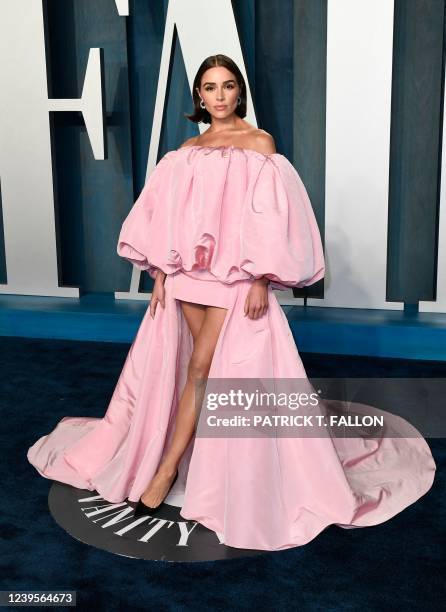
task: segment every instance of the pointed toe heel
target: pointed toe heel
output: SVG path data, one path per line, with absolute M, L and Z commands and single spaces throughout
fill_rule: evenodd
M 141 497 L 135 507 L 133 516 L 136 518 L 137 517 L 149 515 L 155 511 L 161 506 L 162 502 L 156 507 L 152 507 L 148 506 L 142 502 Z M 166 497 L 178 478 L 178 469 L 176 474 L 170 486 Z
M 138 517 L 148 515 L 152 512 L 157 509 L 157 507 L 153 508 L 148 506 L 141 501 L 141 499 L 140 499 L 135 507 L 134 512 L 134 518 Z

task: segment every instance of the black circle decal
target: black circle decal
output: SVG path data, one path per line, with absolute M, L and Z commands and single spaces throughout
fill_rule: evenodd
M 179 561 L 201 561 L 218 560 L 263 554 L 269 551 L 241 549 L 227 546 L 221 542 L 217 534 L 197 522 L 184 519 L 179 513 L 180 507 L 164 502 L 151 515 L 134 518 L 133 513 L 136 503 L 127 500 L 117 504 L 106 501 L 95 491 L 80 489 L 55 481 L 50 490 L 48 499 L 50 512 L 59 526 L 79 541 L 113 553 L 129 557 L 150 560 Z

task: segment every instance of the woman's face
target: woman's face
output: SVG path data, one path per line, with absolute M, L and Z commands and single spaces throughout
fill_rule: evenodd
M 240 88 L 233 73 L 223 66 L 210 68 L 203 73 L 201 81 L 201 86 L 198 92 L 200 96 L 203 100 L 209 113 L 216 118 L 221 119 L 226 117 L 234 113 L 238 103 L 237 99 L 240 94 Z

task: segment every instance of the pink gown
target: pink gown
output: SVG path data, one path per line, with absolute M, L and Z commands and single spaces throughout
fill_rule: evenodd
M 324 277 L 325 265 L 320 234 L 306 190 L 293 165 L 281 154 L 264 154 L 242 148 L 192 146 L 168 152 L 157 164 L 123 224 L 116 252 L 155 278 L 157 267 L 165 271 L 165 309 L 159 303 L 153 320 L 147 310 L 131 346 L 104 418 L 65 416 L 49 434 L 38 439 L 28 451 L 27 458 L 42 476 L 99 493 L 108 502 L 137 501 L 154 475 L 172 437 L 175 416 L 193 346 L 179 298 L 228 308 L 212 360 L 208 378 L 307 378 L 287 320 L 273 290 L 307 286 Z M 372 526 L 386 521 L 424 495 L 432 487 L 436 466 L 427 442 L 408 422 L 387 412 L 387 434 L 378 439 L 315 437 L 193 437 L 182 458 L 175 488 L 183 497 L 180 513 L 183 518 L 193 520 L 222 535 L 226 545 L 246 549 L 277 550 L 303 545 L 331 524 L 346 528 Z M 265 275 L 270 279 L 267 313 L 258 319 L 244 317 L 244 303 L 253 279 Z

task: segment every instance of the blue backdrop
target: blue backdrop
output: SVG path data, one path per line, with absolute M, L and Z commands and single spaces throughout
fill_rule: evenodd
M 108 160 L 94 160 L 80 113 L 52 113 L 55 194 L 58 208 L 61 284 L 80 286 L 86 291 L 125 291 L 129 288 L 131 265 L 116 255 L 116 244 L 121 225 L 144 183 L 168 0 L 133 0 L 130 18 L 119 17 L 113 0 L 47 0 L 47 50 L 50 97 L 80 97 L 89 48 L 102 47 L 104 51 Z M 387 298 L 411 303 L 435 298 L 436 267 L 444 71 L 444 0 L 395 0 L 392 100 Z M 327 0 L 233 0 L 233 6 L 259 126 L 274 135 L 278 150 L 294 163 L 307 188 L 323 235 L 324 231 L 326 36 Z M 179 42 L 175 41 L 159 158 L 189 137 L 198 134 L 198 128 L 182 116 L 193 109 Z M 296 294 L 323 295 L 323 281 Z M 153 286 L 150 277 L 142 274 L 142 290 Z M 4 261 L 0 267 L 5 280 Z

